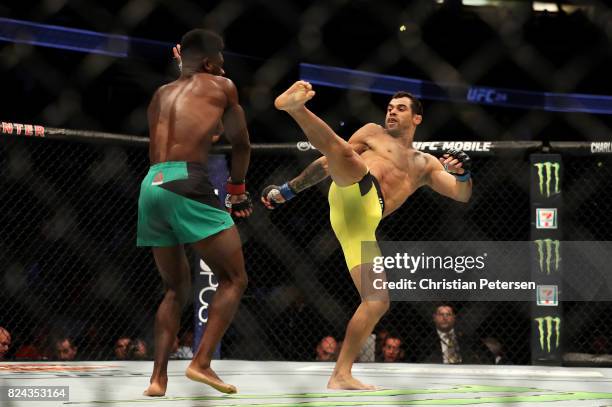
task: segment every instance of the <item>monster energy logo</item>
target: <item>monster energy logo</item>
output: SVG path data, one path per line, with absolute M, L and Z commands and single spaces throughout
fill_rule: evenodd
M 546 162 L 541 163 L 535 163 L 534 165 L 538 170 L 539 190 L 541 195 L 548 197 L 552 194 L 557 194 L 561 192 L 559 183 L 560 179 L 559 175 L 560 169 L 560 163 Z M 551 185 L 554 180 L 554 185 L 551 193 Z
M 542 350 L 546 350 L 549 354 L 551 351 L 551 340 L 553 333 L 553 324 L 554 326 L 554 332 L 556 336 L 555 348 L 559 348 L 560 338 L 560 331 L 561 319 L 558 317 L 547 316 L 543 317 L 535 318 L 535 320 L 538 324 L 539 339 L 540 345 Z M 546 338 L 546 348 L 544 341 Z
M 537 251 L 539 268 L 540 272 L 546 272 L 547 276 L 551 274 L 551 267 L 554 267 L 555 272 L 559 270 L 560 256 L 559 252 L 560 242 L 559 240 L 547 239 L 540 239 L 533 242 L 536 244 Z

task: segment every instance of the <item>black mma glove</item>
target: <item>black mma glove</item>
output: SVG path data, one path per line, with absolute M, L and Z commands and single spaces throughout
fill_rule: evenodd
M 449 158 L 456 159 L 460 163 L 462 163 L 462 167 L 464 169 L 464 173 L 460 174 L 449 171 L 446 163 L 444 166 L 444 170 L 455 176 L 458 181 L 463 182 L 467 182 L 471 177 L 471 170 L 472 162 L 469 156 L 465 152 L 455 149 L 448 149 L 444 154 L 449 156 Z
M 244 210 L 253 209 L 253 204 L 249 194 L 246 190 L 245 182 L 239 183 L 234 183 L 229 180 L 226 185 L 226 189 L 227 193 L 225 200 L 225 205 L 230 213 Z M 231 195 L 245 195 L 246 197 L 240 201 L 235 203 L 231 202 Z

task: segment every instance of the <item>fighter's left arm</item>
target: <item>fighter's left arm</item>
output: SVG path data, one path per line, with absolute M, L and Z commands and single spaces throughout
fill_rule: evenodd
M 471 196 L 473 183 L 471 177 L 471 161 L 468 155 L 462 151 L 454 150 L 448 150 L 443 156 L 438 159 L 430 154 L 425 154 L 427 162 L 425 172 L 425 184 L 429 186 L 435 191 L 452 199 L 462 202 L 468 202 Z

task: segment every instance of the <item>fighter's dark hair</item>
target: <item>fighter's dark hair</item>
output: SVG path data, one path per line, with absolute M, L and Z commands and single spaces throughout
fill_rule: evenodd
M 212 31 L 203 29 L 195 29 L 186 33 L 181 40 L 181 57 L 183 60 L 190 61 L 206 57 L 210 57 L 222 51 L 224 47 L 224 42 L 220 35 Z
M 419 99 L 415 96 L 412 94 L 406 91 L 397 91 L 392 97 L 392 99 L 400 98 L 405 97 L 410 99 L 411 101 L 411 109 L 414 114 L 423 115 L 423 107 Z

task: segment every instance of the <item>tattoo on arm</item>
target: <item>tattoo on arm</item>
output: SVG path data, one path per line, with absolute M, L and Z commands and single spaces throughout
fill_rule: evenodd
M 325 157 L 316 160 L 307 167 L 295 178 L 289 182 L 289 186 L 298 193 L 326 179 L 329 175 L 327 164 Z

